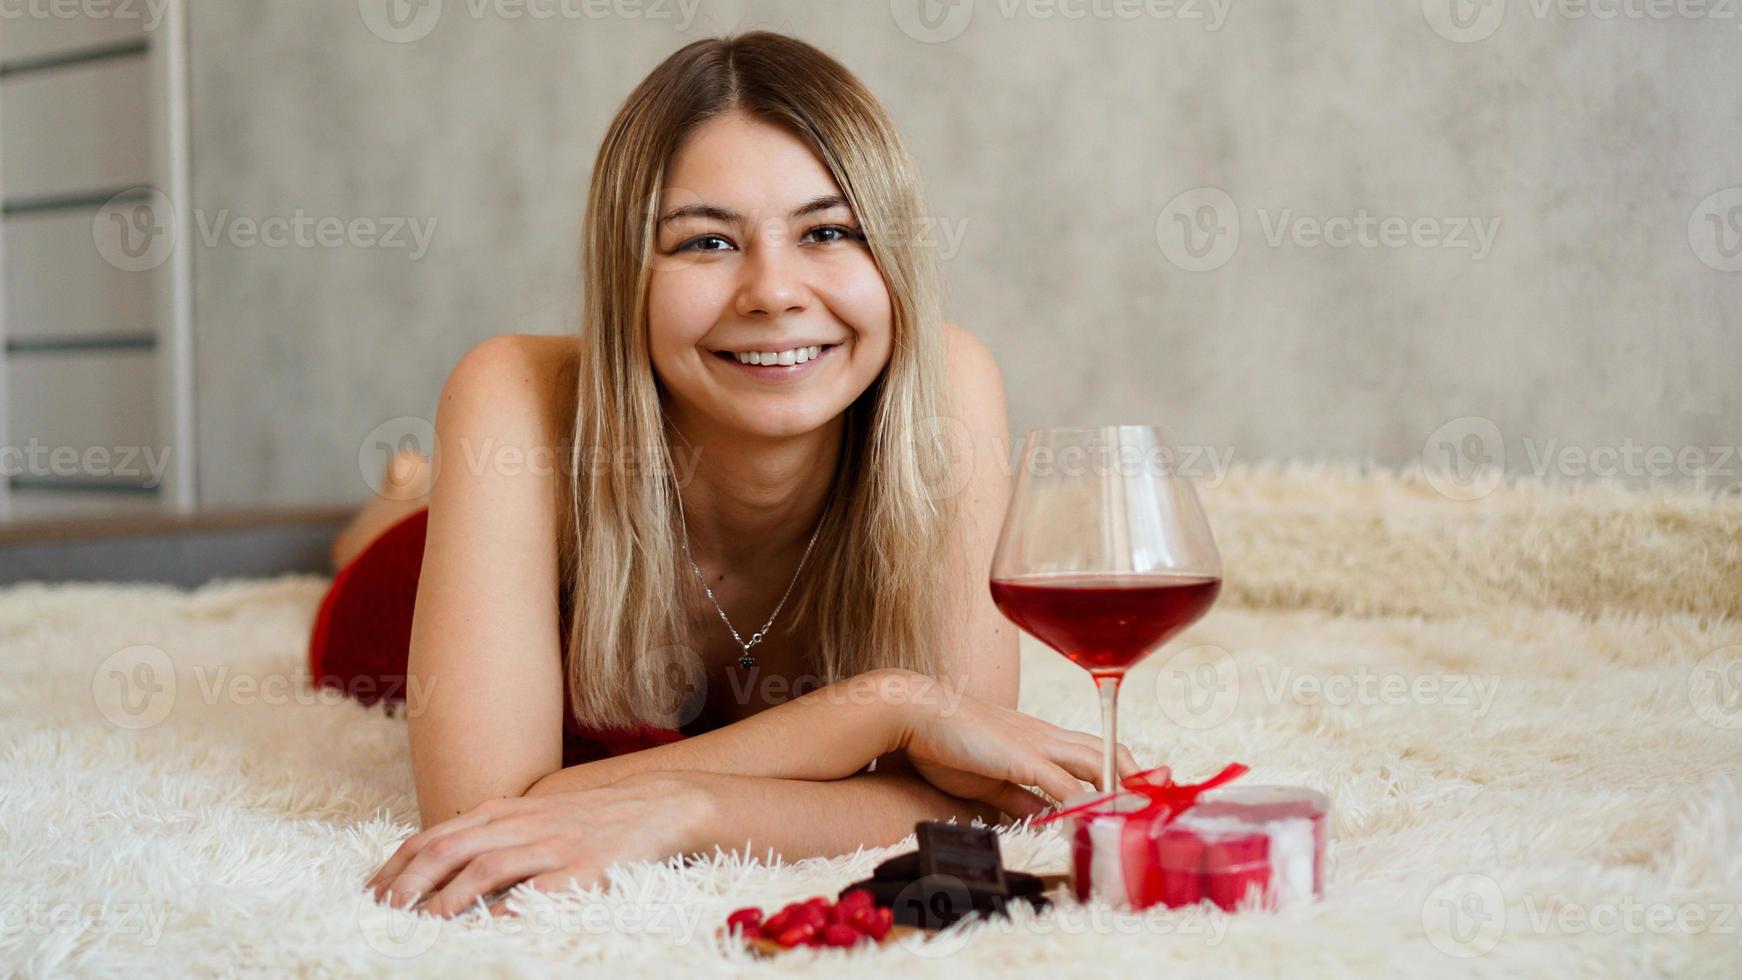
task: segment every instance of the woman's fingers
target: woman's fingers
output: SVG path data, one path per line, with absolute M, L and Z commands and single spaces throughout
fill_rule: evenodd
M 480 855 L 527 843 L 527 832 L 510 822 L 499 821 L 448 834 L 436 839 L 423 848 L 385 887 L 388 900 L 397 907 L 431 894 Z
M 1087 745 L 1074 741 L 1062 740 L 1047 746 L 1047 753 L 1050 760 L 1079 780 L 1099 786 L 1101 774 L 1101 759 L 1099 746 Z M 1081 791 L 1081 786 L 1073 787 L 1072 796 Z M 1062 801 L 1066 797 L 1058 797 Z
M 1082 789 L 1081 782 L 1068 770 L 1059 764 L 1044 757 L 1037 757 L 1032 764 L 1034 768 L 1021 783 L 1037 786 L 1046 793 L 1061 802 L 1080 793 Z
M 491 850 L 471 859 L 444 887 L 430 896 L 424 909 L 435 915 L 445 917 L 460 913 L 481 897 L 511 886 L 555 867 L 557 862 L 542 848 L 534 845 Z
M 1116 762 L 1118 775 L 1121 780 L 1142 771 L 1129 748 L 1120 743 L 1117 747 Z
M 1100 787 L 1100 759 L 1104 748 L 1101 737 L 1086 733 L 1055 727 L 1054 732 L 1059 739 L 1087 748 L 1092 751 L 1095 760 L 1093 772 L 1086 774 L 1073 769 L 1079 776 L 1093 783 L 1104 792 L 1109 792 L 1118 787 Z M 1142 770 L 1127 746 L 1120 742 L 1116 747 L 1115 758 L 1115 769 L 1117 777 L 1121 780 Z
M 525 884 L 539 892 L 552 893 L 568 890 L 572 888 L 587 888 L 598 882 L 600 876 L 596 873 L 588 874 L 579 874 L 569 868 L 543 873 L 529 878 Z
M 1022 786 L 1006 781 L 993 793 L 984 802 L 994 807 L 999 811 L 1017 820 L 1046 813 L 1050 808 L 1049 804 L 1037 794 Z
M 396 851 L 374 874 L 366 884 L 366 888 L 374 890 L 378 901 L 382 896 L 383 886 L 402 873 L 404 869 L 415 857 L 436 840 L 449 834 L 485 824 L 492 818 L 478 808 L 423 830 L 403 841 Z

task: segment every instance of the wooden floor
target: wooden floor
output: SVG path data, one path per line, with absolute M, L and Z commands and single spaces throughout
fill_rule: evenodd
M 0 546 L 31 541 L 170 534 L 182 532 L 215 531 L 347 522 L 355 508 L 323 507 L 213 511 L 189 514 L 147 513 L 129 513 L 110 516 L 26 520 L 0 523 Z
M 0 585 L 32 581 L 55 582 L 82 581 L 147 582 L 193 587 L 215 578 L 269 576 L 295 572 L 331 574 L 330 547 L 333 536 L 352 518 L 354 508 L 327 508 L 215 511 L 192 514 L 129 514 L 0 523 Z

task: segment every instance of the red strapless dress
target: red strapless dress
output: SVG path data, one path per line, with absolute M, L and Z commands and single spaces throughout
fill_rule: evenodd
M 309 652 L 310 673 L 317 683 L 338 688 L 365 703 L 404 700 L 413 611 L 427 528 L 427 509 L 421 509 L 394 524 L 338 571 L 321 604 L 313 626 Z M 565 767 L 673 742 L 685 737 L 677 731 L 648 726 L 630 730 L 582 728 L 575 720 L 564 697 L 563 763 Z

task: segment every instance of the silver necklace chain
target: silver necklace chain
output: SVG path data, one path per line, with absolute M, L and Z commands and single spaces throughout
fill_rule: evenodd
M 820 531 L 822 520 L 820 516 L 792 579 L 767 621 L 746 642 L 735 628 L 712 592 L 690 551 L 687 533 L 687 522 L 680 493 L 674 488 L 680 514 L 680 523 L 683 528 L 683 541 L 685 557 L 710 602 L 742 651 L 738 664 L 741 669 L 749 669 L 755 666 L 755 658 L 749 651 L 764 640 L 800 577 Z

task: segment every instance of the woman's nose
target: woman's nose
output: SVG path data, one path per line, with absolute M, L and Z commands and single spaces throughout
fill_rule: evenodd
M 797 243 L 776 235 L 761 235 L 741 268 L 743 279 L 737 297 L 737 313 L 742 316 L 771 316 L 804 310 L 811 299 L 803 277 L 802 263 Z

